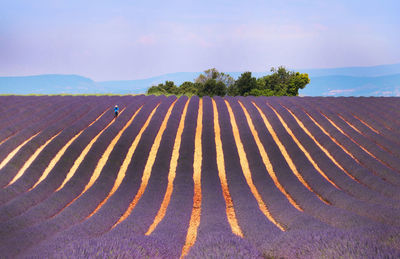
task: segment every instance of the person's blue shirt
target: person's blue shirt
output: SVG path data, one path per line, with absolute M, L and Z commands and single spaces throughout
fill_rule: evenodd
M 119 107 L 114 107 L 114 112 L 118 112 L 119 111 Z

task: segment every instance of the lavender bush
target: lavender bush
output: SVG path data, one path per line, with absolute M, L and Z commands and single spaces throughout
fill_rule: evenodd
M 198 219 L 197 235 L 185 258 L 400 258 L 400 181 L 399 98 L 222 97 L 200 99 L 196 97 L 135 96 L 35 97 L 9 96 L 7 100 L 0 96 L 0 143 L 0 161 L 22 143 L 39 132 L 37 136 L 25 144 L 0 172 L 0 257 L 11 258 L 179 258 L 184 248 L 194 205 L 194 170 L 195 138 L 200 106 L 202 108 L 201 212 Z M 151 234 L 145 235 L 159 209 L 167 188 L 169 167 L 179 124 L 186 104 L 187 108 L 172 193 L 165 215 Z M 141 197 L 126 219 L 115 226 L 138 192 L 151 148 L 170 107 L 171 113 L 162 134 L 149 181 Z M 228 188 L 240 233 L 233 232 L 228 218 L 225 199 L 218 170 L 217 145 L 221 141 Z M 109 197 L 126 154 L 153 111 L 154 115 L 142 135 L 119 188 Z M 98 178 L 88 190 L 83 192 L 99 160 L 111 142 L 124 127 L 125 130 L 116 143 Z M 30 191 L 54 155 L 74 136 L 83 129 L 82 133 L 69 147 L 45 180 Z M 52 140 L 34 161 L 22 177 L 12 185 L 5 187 L 35 150 L 60 131 L 60 135 Z M 72 177 L 63 188 L 57 191 L 76 159 L 92 139 L 102 131 Z M 124 110 L 114 121 L 112 108 L 116 103 Z M 10 122 L 10 115 L 4 112 L 14 108 L 14 124 Z M 216 143 L 215 126 L 219 126 L 221 131 Z M 130 126 L 126 125 L 137 111 L 137 115 Z M 268 156 L 269 162 L 264 165 L 263 152 Z M 306 182 L 301 182 L 295 174 L 296 170 Z M 327 118 L 335 123 L 345 134 L 333 126 Z M 265 126 L 264 115 L 273 130 Z M 218 111 L 218 125 L 213 124 Z M 264 204 L 268 211 L 260 209 L 260 204 Z M 105 111 L 104 115 L 87 127 Z M 288 132 L 289 128 L 295 139 Z

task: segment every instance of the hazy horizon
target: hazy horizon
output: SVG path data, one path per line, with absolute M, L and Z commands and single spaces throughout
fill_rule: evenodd
M 0 76 L 13 76 L 51 74 L 75 74 L 85 76 L 97 81 L 142 79 L 177 72 L 195 72 L 214 67 L 221 71 L 240 71 L 267 72 L 270 67 L 282 65 L 295 69 L 313 69 L 347 67 L 361 67 L 400 63 L 400 50 L 397 45 L 400 40 L 400 18 L 397 14 L 400 7 L 399 1 L 346 1 L 288 0 L 284 2 L 254 0 L 250 1 L 177 1 L 149 1 L 137 3 L 122 1 L 92 1 L 40 0 L 34 2 L 23 0 L 3 3 L 0 13 Z

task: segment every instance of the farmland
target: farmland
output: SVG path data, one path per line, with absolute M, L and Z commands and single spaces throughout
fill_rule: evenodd
M 39 258 L 109 257 L 130 258 L 282 258 L 400 258 L 400 98 L 354 97 L 202 97 L 133 96 L 0 96 L 0 257 Z M 117 103 L 121 113 L 116 119 L 112 109 Z

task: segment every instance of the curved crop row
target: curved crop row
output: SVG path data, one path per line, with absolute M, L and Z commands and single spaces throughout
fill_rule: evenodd
M 211 250 L 214 253 L 221 252 L 215 256 L 221 256 L 232 248 L 232 243 L 237 248 L 245 246 L 244 241 L 240 236 L 244 236 L 237 221 L 236 213 L 233 206 L 233 203 L 226 177 L 225 161 L 222 149 L 222 145 L 220 137 L 221 133 L 219 126 L 219 117 L 217 112 L 213 105 L 212 99 L 208 97 L 203 97 L 202 145 L 202 149 L 207 151 L 203 152 L 202 167 L 202 176 L 201 181 L 202 193 L 201 214 L 200 223 L 198 228 L 196 241 L 192 248 L 189 250 L 188 257 L 206 257 Z
M 13 136 L 18 132 L 28 126 L 30 126 L 48 115 L 52 113 L 61 107 L 71 103 L 74 100 L 68 99 L 62 100 L 55 98 L 51 98 L 48 103 L 44 100 L 37 100 L 33 99 L 28 99 L 24 105 L 18 104 L 18 108 L 9 107 L 3 114 L 9 116 L 4 116 L 0 127 L 0 144 L 4 143 L 8 139 Z
M 386 127 L 392 131 L 398 134 L 400 134 L 399 126 L 399 122 L 396 120 L 392 120 L 393 116 L 399 115 L 398 113 L 398 109 L 392 106 L 391 108 L 386 102 L 380 102 L 378 105 L 376 98 L 367 98 L 367 99 L 360 102 L 360 100 L 355 99 L 354 101 L 354 105 L 358 105 L 362 109 L 373 116 L 373 118 L 377 117 L 376 119 L 380 122 Z M 374 105 L 369 105 L 372 104 Z
M 366 105 L 357 105 L 357 100 L 353 99 L 351 105 L 344 105 L 342 106 L 355 116 L 361 121 L 367 124 L 372 128 L 387 138 L 390 139 L 396 143 L 399 144 L 400 133 L 393 131 L 393 128 L 389 126 L 387 120 L 383 120 L 382 117 L 376 114 L 377 110 L 378 109 L 372 110 Z M 352 111 L 347 108 L 348 106 L 352 107 Z M 348 101 L 343 103 L 348 104 Z M 383 109 L 387 111 L 389 109 Z
M 360 134 L 364 136 L 386 151 L 395 155 L 400 159 L 400 150 L 399 146 L 388 139 L 375 130 L 370 126 L 364 122 L 357 118 L 352 115 L 347 111 L 340 106 L 331 102 L 326 102 L 330 107 L 331 111 L 334 110 L 342 120 L 344 120 L 351 127 Z
M 96 166 L 113 138 L 120 132 L 121 134 L 125 131 L 123 128 L 128 121 L 137 111 L 145 100 L 141 97 L 138 98 L 134 97 L 130 100 L 132 103 L 124 111 L 117 120 L 113 120 L 113 122 L 108 129 L 103 132 L 85 157 L 75 173 L 75 174 L 65 186 L 52 194 L 49 198 L 36 205 L 23 214 L 6 222 L 7 224 L 0 229 L 6 229 L 6 232 L 11 234 L 18 230 L 41 222 L 60 213 L 67 206 L 80 196 L 95 170 Z
M 400 185 L 400 175 L 385 165 L 381 163 L 362 149 L 358 144 L 352 141 L 336 127 L 325 117 L 317 111 L 314 108 L 303 102 L 298 103 L 304 111 L 318 123 L 341 145 L 354 157 L 364 166 L 370 170 L 370 171 L 383 179 L 383 180 L 388 181 L 396 185 Z
M 342 167 L 340 161 L 336 161 L 335 159 L 327 149 L 323 147 L 324 142 L 318 142 L 310 132 L 305 128 L 304 124 L 300 125 L 295 119 L 287 110 L 272 102 L 269 103 L 281 121 L 288 128 L 286 130 L 292 131 L 293 137 L 299 141 L 299 145 L 303 145 L 304 150 L 301 151 L 309 153 L 310 158 L 306 157 L 313 163 L 314 168 L 322 171 L 333 185 L 338 189 L 358 199 L 378 204 L 386 204 L 393 206 L 398 206 L 397 203 L 372 191 L 359 183 Z
M 16 181 L 15 177 L 21 177 L 24 172 L 19 172 L 25 165 L 25 161 L 29 161 L 36 151 L 37 150 L 45 147 L 49 143 L 48 141 L 59 135 L 63 130 L 75 122 L 75 121 L 80 119 L 83 114 L 84 116 L 86 112 L 81 113 L 77 111 L 82 107 L 77 107 L 77 110 L 72 111 L 72 114 L 58 121 L 54 125 L 50 125 L 50 126 L 43 130 L 33 139 L 29 143 L 25 143 L 18 152 L 18 154 L 14 155 L 12 158 L 2 170 L 3 180 L 9 180 L 1 185 L 7 184 L 7 186 L 11 184 L 11 181 Z M 18 172 L 17 175 L 14 173 Z
M 304 126 L 319 143 L 323 144 L 323 147 L 326 148 L 329 153 L 338 164 L 337 166 L 343 170 L 348 176 L 356 182 L 361 184 L 387 197 L 394 199 L 398 199 L 400 193 L 396 186 L 384 181 L 379 177 L 372 173 L 368 168 L 363 166 L 361 162 L 355 157 L 331 135 L 322 126 L 299 107 L 294 104 L 286 102 L 284 104 L 280 103 L 286 110 Z
M 35 123 L 27 127 L 20 131 L 15 135 L 10 138 L 4 143 L 1 145 L 0 154 L 0 161 L 2 161 L 20 145 L 25 141 L 48 127 L 50 125 L 55 123 L 63 118 L 67 116 L 67 114 L 72 114 L 72 116 L 75 116 L 73 112 L 75 111 L 78 114 L 82 114 L 77 112 L 79 107 L 82 111 L 82 113 L 86 113 L 88 108 L 91 107 L 87 104 L 80 104 L 77 100 L 75 104 L 75 102 L 67 104 L 66 106 L 58 109 L 44 117 Z
M 275 113 L 272 108 L 265 104 L 260 104 L 262 111 L 267 114 L 270 114 L 269 118 L 277 133 L 278 137 L 287 148 L 289 156 L 291 156 L 296 167 L 306 183 L 310 186 L 311 190 L 318 196 L 319 196 L 329 204 L 348 211 L 382 223 L 390 223 L 396 225 L 400 224 L 396 220 L 391 217 L 395 209 L 387 208 L 381 206 L 377 204 L 372 204 L 359 200 L 336 188 L 319 173 L 316 166 L 313 162 L 300 147 L 300 142 L 296 142 L 296 136 L 291 135 L 291 131 L 287 127 L 286 123 L 282 121 L 279 115 Z M 323 152 L 313 152 L 314 155 L 323 155 Z M 379 211 L 379 213 L 371 213 L 371 211 Z M 320 157 L 318 160 L 322 160 Z
M 381 163 L 393 170 L 400 172 L 397 168 L 400 168 L 400 160 L 391 154 L 387 152 L 373 142 L 369 140 L 361 134 L 352 128 L 349 124 L 334 113 L 323 103 L 318 103 L 320 104 L 312 106 L 315 108 L 334 125 L 345 135 L 371 156 L 373 157 Z
M 15 242 L 22 237 L 26 237 L 26 233 L 38 233 L 35 235 L 30 235 L 30 238 L 25 238 L 24 246 L 29 247 L 45 239 L 66 228 L 85 220 L 108 195 L 112 189 L 113 184 L 118 180 L 117 175 L 123 161 L 123 157 L 127 154 L 132 142 L 132 137 L 138 134 L 151 112 L 156 110 L 159 104 L 160 98 L 156 98 L 148 101 L 140 111 L 138 115 L 134 120 L 130 127 L 126 128 L 113 149 L 107 160 L 107 163 L 103 166 L 99 177 L 90 188 L 81 195 L 74 202 L 70 203 L 52 218 L 37 225 L 32 226 L 17 232 L 9 242 Z
M 15 108 L 18 123 L 27 122 L 26 128 L 15 128 L 13 135 L 1 144 L 0 181 L 0 254 L 5 257 L 69 257 L 122 256 L 179 258 L 236 257 L 256 258 L 269 257 L 299 258 L 342 257 L 400 257 L 400 207 L 399 147 L 396 139 L 399 112 L 395 110 L 400 104 L 396 98 L 383 99 L 379 98 L 219 97 L 214 98 L 149 96 L 93 97 L 46 97 L 35 99 L 44 102 L 33 108 L 33 99 L 14 97 L 4 102 L 7 107 Z M 0 114 L 0 126 L 7 133 L 10 117 Z M 115 119 L 112 108 L 117 103 L 120 107 L 120 115 Z M 31 107 L 34 122 L 29 123 L 25 113 Z M 47 115 L 42 110 L 54 107 Z M 27 107 L 18 107 L 26 101 Z M 378 111 L 377 106 L 389 112 Z M 390 116 L 394 121 L 385 123 Z
M 26 174 L 20 178 L 20 181 L 2 190 L 2 202 L 6 201 L 8 203 L 0 207 L 0 211 L 8 211 L 1 215 L 7 215 L 7 218 L 0 218 L 3 221 L 17 215 L 41 201 L 54 191 L 60 183 L 76 158 L 83 146 L 89 141 L 92 136 L 93 131 L 89 130 L 85 132 L 86 128 L 90 128 L 90 124 L 103 117 L 104 109 L 108 109 L 109 104 L 105 103 L 90 113 L 85 116 L 70 117 L 74 122 L 71 126 L 64 129 L 45 149 L 37 158 L 27 170 Z M 25 193 L 17 197 L 16 196 L 24 191 Z M 52 157 L 47 154 L 54 154 Z M 8 202 L 15 197 L 11 202 Z

